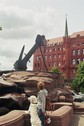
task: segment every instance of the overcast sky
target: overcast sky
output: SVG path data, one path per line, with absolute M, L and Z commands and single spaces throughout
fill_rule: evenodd
M 83 15 L 84 11 L 84 0 L 0 0 L 0 26 L 2 27 L 2 31 L 0 31 L 0 70 L 9 70 L 13 69 L 13 65 L 14 63 L 18 58 L 23 45 L 25 45 L 25 48 L 24 53 L 26 53 L 31 49 L 35 42 L 35 37 L 36 39 L 37 34 L 45 35 L 46 39 L 54 38 L 57 37 L 64 36 L 65 28 L 65 18 L 67 13 L 68 29 L 69 34 L 70 36 L 73 32 L 84 31 L 84 19 Z M 32 58 L 30 58 L 31 63 L 28 63 L 28 69 L 31 70 L 32 70 L 33 67 Z

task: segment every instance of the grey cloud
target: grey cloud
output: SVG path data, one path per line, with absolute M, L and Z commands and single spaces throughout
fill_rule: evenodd
M 2 31 L 0 31 L 0 60 L 2 64 L 0 67 L 0 68 L 5 69 L 3 68 L 7 69 L 11 68 L 12 70 L 14 62 L 18 59 L 19 55 L 23 45 L 26 45 L 25 53 L 27 53 L 31 48 L 34 45 L 36 36 L 38 34 L 44 34 L 47 38 L 51 36 L 53 36 L 53 32 L 57 31 L 58 28 L 59 30 L 59 23 L 57 19 L 58 16 L 56 10 L 49 8 L 42 9 L 42 8 L 38 10 L 38 8 L 30 8 L 32 9 L 26 8 L 20 8 L 20 6 L 16 7 L 17 6 L 11 6 L 11 5 L 6 7 L 0 8 L 0 24 L 2 27 Z M 31 63 L 28 62 L 28 69 L 32 69 L 33 64 L 32 57 L 31 59 Z
M 7 39 L 19 39 L 23 38 L 21 39 L 26 38 L 31 38 L 34 34 L 35 33 L 33 28 L 31 27 L 20 27 L 22 28 L 12 29 L 8 31 L 9 30 L 4 30 L 4 27 L 3 30 L 3 34 L 0 34 L 1 37 Z
M 19 8 L 15 6 L 11 6 L 9 7 L 3 7 L 3 9 L 0 9 L 0 23 L 4 26 L 6 27 L 4 28 L 14 28 L 26 26 L 34 24 L 33 23 L 32 16 L 33 18 L 32 14 L 33 16 L 33 11 L 29 9 L 30 10 L 26 9 Z
M 49 8 L 47 9 L 40 9 L 39 11 L 36 9 L 27 9 L 17 8 L 13 6 L 9 7 L 8 6 L 5 10 L 1 10 L 0 13 L 0 18 L 3 29 L 3 33 L 0 34 L 0 37 L 9 39 L 13 38 L 14 39 L 26 38 L 30 38 L 36 33 L 40 33 L 40 32 L 44 34 L 49 33 L 53 30 L 54 25 L 57 25 L 57 21 L 56 18 L 57 14 L 54 10 Z
M 16 57 L 14 56 L 18 54 L 14 51 L 9 49 L 10 50 L 2 50 L 4 51 L 0 50 L 0 56 L 5 56 L 10 58 L 14 57 Z

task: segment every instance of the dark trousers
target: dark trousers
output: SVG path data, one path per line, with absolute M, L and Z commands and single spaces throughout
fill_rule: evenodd
M 38 110 L 38 115 L 41 121 L 42 126 L 45 126 L 45 116 L 41 109 Z

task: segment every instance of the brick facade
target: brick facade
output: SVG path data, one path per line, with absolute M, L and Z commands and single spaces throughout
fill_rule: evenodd
M 51 71 L 52 67 L 58 67 L 59 69 L 67 79 L 69 79 L 74 78 L 76 73 L 77 67 L 78 64 L 82 61 L 84 61 L 84 31 L 80 31 L 82 32 L 76 32 L 69 36 L 67 36 L 51 39 L 47 40 L 46 45 L 41 47 L 43 54 L 45 58 L 45 60 L 47 67 L 48 71 Z M 45 69 L 43 62 L 43 61 L 39 48 L 35 51 L 33 61 L 33 70 L 36 71 L 44 71 Z

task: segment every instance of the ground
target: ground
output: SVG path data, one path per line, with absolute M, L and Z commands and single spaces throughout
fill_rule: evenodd
M 78 112 L 73 115 L 73 120 L 71 126 L 84 126 L 84 112 Z M 79 104 L 83 107 L 84 106 L 84 102 L 80 103 L 76 103 Z

